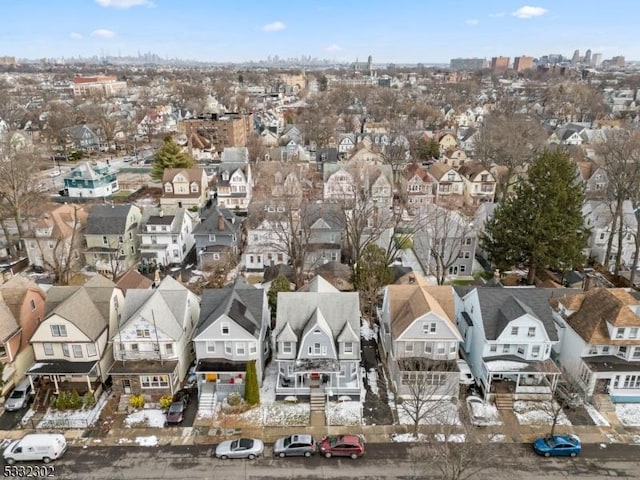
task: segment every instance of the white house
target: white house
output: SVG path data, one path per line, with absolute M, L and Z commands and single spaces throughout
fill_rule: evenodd
M 88 198 L 99 198 L 108 197 L 119 191 L 119 186 L 115 170 L 109 165 L 99 160 L 94 162 L 83 162 L 72 168 L 70 172 L 64 176 L 64 187 L 69 197 Z
M 161 266 L 178 265 L 183 263 L 195 245 L 195 238 L 193 234 L 194 225 L 197 221 L 196 217 L 188 210 L 184 208 L 162 207 L 158 208 L 147 208 L 143 212 L 139 251 L 144 262 Z

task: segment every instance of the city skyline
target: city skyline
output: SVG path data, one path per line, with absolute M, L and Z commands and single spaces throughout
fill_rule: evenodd
M 204 62 L 237 63 L 265 60 L 269 57 L 313 57 L 342 63 L 365 60 L 371 54 L 375 63 L 448 63 L 451 58 L 531 55 L 535 57 L 555 53 L 570 57 L 574 50 L 598 52 L 605 58 L 622 55 L 628 60 L 640 60 L 640 47 L 633 41 L 634 11 L 640 12 L 640 6 L 631 6 L 623 0 L 610 0 L 604 10 L 593 0 L 584 0 L 578 8 L 566 2 L 536 1 L 526 5 L 523 1 L 503 0 L 489 3 L 459 0 L 445 8 L 433 1 L 402 0 L 392 5 L 376 0 L 357 5 L 328 0 L 279 5 L 276 10 L 263 3 L 257 3 L 240 10 L 236 3 L 160 0 L 74 0 L 60 4 L 43 0 L 25 0 L 5 5 L 3 18 L 12 18 L 0 31 L 1 54 L 30 59 L 108 56 L 136 56 L 138 52 L 155 52 L 163 58 L 180 58 Z

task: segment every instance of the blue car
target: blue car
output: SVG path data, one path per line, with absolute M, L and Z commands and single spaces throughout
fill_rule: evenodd
M 568 456 L 575 457 L 581 452 L 581 443 L 579 438 L 574 435 L 552 435 L 554 436 L 543 437 L 536 439 L 533 444 L 534 451 L 538 454 L 546 457 L 555 456 Z

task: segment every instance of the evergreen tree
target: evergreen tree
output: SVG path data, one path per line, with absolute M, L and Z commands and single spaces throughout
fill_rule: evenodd
M 522 264 L 529 270 L 527 284 L 533 284 L 537 269 L 550 267 L 565 271 L 573 268 L 584 261 L 583 251 L 585 247 L 588 233 L 584 225 L 581 211 L 584 194 L 582 185 L 576 181 L 577 172 L 566 151 L 544 151 L 533 163 L 527 173 L 527 178 L 516 186 L 514 195 L 504 200 L 496 209 L 493 217 L 486 223 L 485 232 L 481 238 L 483 246 L 496 266 L 503 270 Z
M 152 163 L 151 178 L 156 181 L 161 181 L 163 176 L 164 170 L 168 168 L 192 168 L 195 164 L 194 160 L 187 154 L 183 152 L 180 146 L 176 144 L 172 137 L 169 136 L 164 139 L 164 143 L 157 152 Z
M 277 307 L 277 298 L 279 292 L 287 292 L 291 291 L 290 284 L 289 280 L 283 275 L 279 274 L 273 281 L 267 293 L 268 302 L 271 312 L 272 319 L 276 317 Z
M 251 360 L 253 361 L 248 362 L 246 367 L 245 382 L 245 393 L 244 397 L 246 402 L 250 405 L 256 405 L 260 403 L 260 393 L 255 360 Z

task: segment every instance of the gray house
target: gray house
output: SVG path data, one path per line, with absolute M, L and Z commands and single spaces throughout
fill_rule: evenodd
M 207 409 L 213 408 L 216 398 L 220 399 L 235 391 L 244 393 L 244 379 L 247 363 L 255 359 L 259 383 L 262 383 L 265 362 L 269 355 L 269 335 L 270 313 L 266 296 L 266 290 L 253 287 L 239 276 L 234 285 L 221 289 L 208 289 L 203 291 L 201 298 L 200 318 L 193 339 L 193 344 L 196 356 L 196 367 L 200 404 L 200 408 Z
M 237 257 L 241 238 L 241 218 L 234 214 L 231 210 L 225 208 L 217 207 L 216 208 L 208 210 L 208 214 L 196 227 L 193 232 L 195 238 L 198 263 L 198 268 L 201 269 L 215 265 L 220 262 L 225 262 L 229 256 Z
M 276 399 L 283 399 L 290 396 L 305 398 L 317 397 L 323 403 L 326 398 L 338 398 L 342 396 L 348 396 L 354 400 L 360 400 L 361 379 L 360 368 L 360 319 L 359 296 L 357 292 L 340 292 L 320 276 L 315 276 L 303 291 L 289 292 L 279 292 L 278 297 L 278 308 L 273 338 L 275 360 L 278 366 L 278 374 L 276 384 Z
M 324 203 L 317 204 L 314 203 L 305 205 L 302 215 L 304 224 L 303 228 L 306 232 L 308 240 L 308 251 L 305 257 L 304 266 L 304 271 L 310 271 L 317 267 L 330 262 L 339 262 L 341 257 L 342 236 L 343 232 L 341 218 L 340 205 L 336 204 Z

